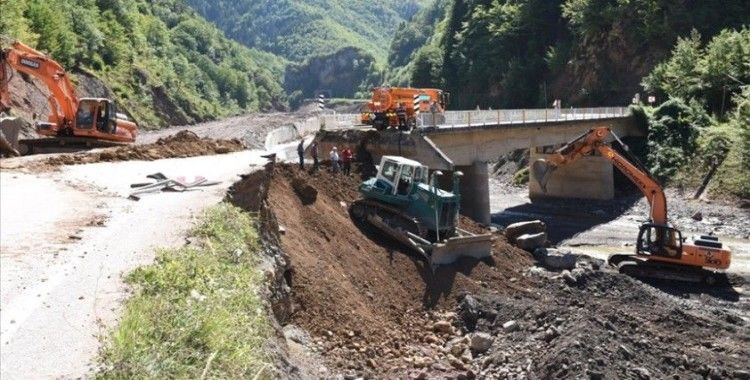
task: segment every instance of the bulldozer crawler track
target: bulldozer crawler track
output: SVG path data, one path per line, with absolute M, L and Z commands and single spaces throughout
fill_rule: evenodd
M 395 229 L 401 229 L 409 232 L 424 239 L 428 239 L 428 232 L 425 226 L 415 219 L 405 215 L 399 209 L 370 200 L 363 199 L 355 201 L 352 205 L 352 214 L 361 221 L 369 223 L 368 216 L 373 214 L 377 215 L 388 225 Z

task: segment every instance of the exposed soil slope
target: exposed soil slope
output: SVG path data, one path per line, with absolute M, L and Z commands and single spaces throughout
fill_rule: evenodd
M 39 161 L 34 161 L 32 165 L 51 167 L 67 165 L 87 164 L 99 162 L 107 162 L 141 160 L 150 161 L 168 158 L 181 158 L 217 154 L 224 154 L 244 150 L 244 145 L 238 140 L 216 140 L 208 138 L 200 138 L 195 133 L 188 131 L 180 131 L 174 135 L 162 138 L 151 144 L 137 145 L 131 145 L 114 148 L 108 148 L 94 151 L 71 154 L 55 155 Z
M 358 179 L 321 171 L 313 173 L 282 165 L 276 169 L 268 190 L 268 201 L 282 229 L 281 244 L 291 263 L 292 312 L 289 322 L 306 330 L 312 336 L 301 340 L 312 351 L 320 353 L 333 370 L 348 376 L 371 378 L 639 378 L 660 378 L 674 374 L 684 377 L 744 378 L 750 338 L 747 309 L 738 293 L 706 291 L 699 301 L 684 300 L 624 276 L 597 267 L 592 260 L 582 260 L 572 277 L 534 267 L 529 255 L 508 245 L 500 235 L 495 245 L 493 259 L 486 262 L 465 260 L 432 272 L 425 262 L 394 242 L 386 241 L 370 228 L 353 222 L 347 208 L 357 197 Z M 482 351 L 470 348 L 475 333 L 486 333 L 492 344 Z M 463 220 L 464 228 L 482 229 L 469 221 Z
M 335 365 L 341 368 L 352 367 L 363 369 L 367 367 L 367 359 L 373 359 L 368 369 L 376 373 L 404 364 L 399 358 L 423 345 L 429 346 L 425 339 L 436 339 L 431 333 L 431 312 L 452 309 L 460 292 L 475 292 L 491 283 L 500 291 L 523 292 L 521 272 L 531 263 L 528 254 L 507 245 L 501 236 L 496 243 L 494 260 L 484 263 L 466 259 L 453 266 L 439 268 L 434 274 L 424 261 L 393 242 L 384 241 L 366 226 L 357 226 L 350 217 L 347 206 L 358 197 L 358 179 L 321 171 L 311 174 L 286 165 L 277 169 L 269 191 L 269 202 L 285 232 L 282 238 L 282 247 L 290 258 L 293 272 L 292 287 L 295 305 L 292 321 L 322 339 L 322 348 Z M 313 204 L 304 205 L 299 193 L 306 184 L 318 191 Z M 475 229 L 480 228 L 465 221 L 464 227 Z

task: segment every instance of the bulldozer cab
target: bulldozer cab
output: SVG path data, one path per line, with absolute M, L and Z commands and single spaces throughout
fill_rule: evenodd
M 389 185 L 389 191 L 391 195 L 408 196 L 413 192 L 416 184 L 421 183 L 427 184 L 428 172 L 428 168 L 415 161 L 401 157 L 391 156 L 383 156 L 377 178 L 385 182 Z
M 636 249 L 636 254 L 646 256 L 658 256 L 672 258 L 676 259 L 681 257 L 682 253 L 682 237 L 680 231 L 670 226 L 648 223 L 640 227 Z

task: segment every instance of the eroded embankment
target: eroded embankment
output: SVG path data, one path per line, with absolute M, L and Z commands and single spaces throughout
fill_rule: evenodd
M 315 376 L 344 375 L 369 378 L 504 378 L 508 377 L 565 378 L 659 378 L 672 375 L 688 378 L 697 376 L 743 378 L 750 344 L 746 307 L 727 291 L 718 299 L 708 292 L 700 304 L 688 302 L 619 274 L 600 270 L 588 260 L 581 261 L 574 280 L 534 266 L 529 255 L 508 245 L 499 235 L 492 259 L 485 262 L 467 260 L 431 271 L 424 261 L 393 242 L 384 240 L 374 231 L 351 220 L 347 206 L 357 198 L 358 179 L 332 174 L 324 170 L 312 173 L 281 164 L 259 184 L 251 184 L 259 179 L 245 179 L 245 186 L 236 186 L 231 197 L 238 204 L 266 204 L 267 210 L 261 208 L 271 246 L 282 248 L 273 276 L 283 296 L 276 295 L 274 309 L 282 324 L 300 326 L 305 332 L 290 336 L 312 356 L 320 356 L 331 370 L 316 371 Z M 464 220 L 464 227 L 482 229 Z
M 136 160 L 151 161 L 170 158 L 181 158 L 230 153 L 240 151 L 245 149 L 244 143 L 236 139 L 227 140 L 221 139 L 202 138 L 190 131 L 184 130 L 173 135 L 161 138 L 154 143 L 139 145 L 134 144 L 120 147 L 106 148 L 85 152 L 54 155 L 38 159 L 29 157 L 23 157 L 16 163 L 5 163 L 3 167 L 10 169 L 20 167 L 38 171 L 53 170 L 61 166 L 88 164 L 102 162 L 132 161 Z

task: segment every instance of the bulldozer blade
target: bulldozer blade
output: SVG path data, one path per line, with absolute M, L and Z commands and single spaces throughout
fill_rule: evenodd
M 443 242 L 433 244 L 430 256 L 430 262 L 432 266 L 445 265 L 453 263 L 462 257 L 471 257 L 477 259 L 482 259 L 491 256 L 492 246 L 494 239 L 491 234 L 483 234 L 479 235 L 473 235 L 452 237 Z
M 549 178 L 551 174 L 555 168 L 549 164 L 546 160 L 542 159 L 537 159 L 531 166 L 531 174 L 534 179 L 539 183 L 543 192 L 547 193 L 547 185 Z

